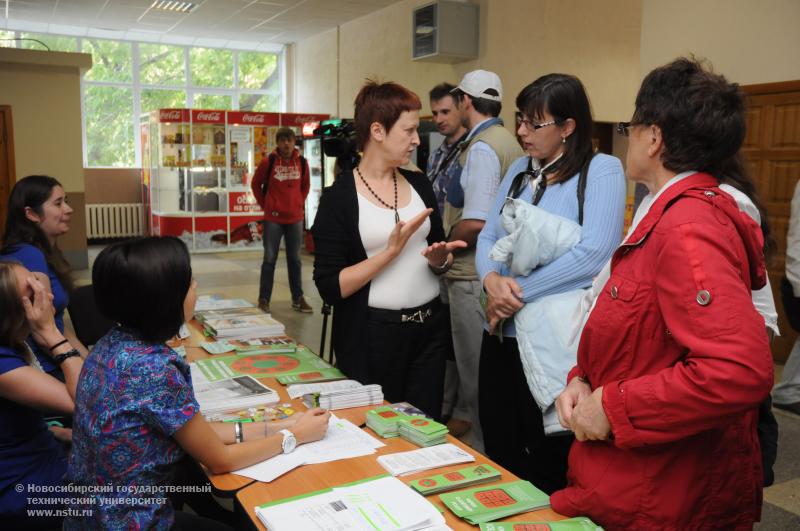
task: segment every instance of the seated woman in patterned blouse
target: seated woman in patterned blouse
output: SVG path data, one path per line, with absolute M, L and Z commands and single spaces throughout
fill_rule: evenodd
M 224 473 L 262 461 L 301 444 L 322 438 L 327 430 L 329 413 L 319 409 L 311 410 L 280 432 L 265 423 L 207 423 L 195 399 L 188 364 L 164 342 L 175 335 L 182 323 L 193 315 L 196 293 L 188 251 L 180 239 L 150 237 L 116 244 L 104 249 L 93 264 L 93 281 L 98 307 L 106 316 L 120 324 L 99 341 L 87 358 L 78 386 L 73 433 L 73 448 L 67 474 L 68 480 L 80 486 L 113 485 L 111 492 L 94 494 L 96 503 L 72 506 L 90 516 L 71 516 L 65 519 L 65 529 L 216 529 L 228 527 L 209 519 L 175 510 L 158 487 L 172 483 L 176 465 L 187 453 L 214 473 Z M 196 513 L 206 508 L 192 506 Z

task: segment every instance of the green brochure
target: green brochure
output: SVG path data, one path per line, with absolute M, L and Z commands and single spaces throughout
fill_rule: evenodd
M 599 526 L 586 517 L 577 517 L 564 520 L 549 522 L 508 522 L 486 523 L 480 524 L 480 531 L 603 531 L 603 528 Z
M 415 480 L 409 484 L 414 489 L 421 494 L 426 495 L 435 494 L 461 488 L 489 482 L 500 479 L 501 473 L 489 464 L 481 464 L 479 465 L 472 465 L 453 472 L 426 477 Z
M 309 383 L 331 381 L 345 379 L 346 377 L 342 372 L 335 368 L 323 368 L 312 371 L 281 375 L 276 378 L 278 382 L 284 385 L 289 385 L 299 383 Z
M 247 375 L 257 378 L 277 377 L 283 375 L 317 372 L 323 369 L 331 369 L 330 365 L 310 350 L 303 346 L 298 346 L 297 351 L 293 353 L 255 354 L 218 356 L 193 362 L 209 381 L 215 381 L 243 375 Z
M 475 525 L 501 519 L 520 513 L 548 506 L 550 497 L 527 481 L 519 480 L 513 482 L 505 483 L 442 494 L 439 499 L 457 516 Z

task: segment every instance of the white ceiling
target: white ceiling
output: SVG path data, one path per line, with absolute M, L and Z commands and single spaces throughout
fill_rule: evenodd
M 193 0 L 198 6 L 189 14 L 163 11 L 152 9 L 153 0 L 0 0 L 0 29 L 85 36 L 177 44 L 264 50 L 274 50 L 284 44 L 296 42 L 372 12 L 394 3 L 400 0 Z

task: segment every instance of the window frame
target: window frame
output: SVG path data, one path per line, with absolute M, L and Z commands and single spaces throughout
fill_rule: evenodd
M 10 29 L 5 29 L 17 39 L 21 33 L 26 33 L 59 37 L 76 38 L 76 48 L 73 52 L 82 53 L 83 39 L 114 41 L 131 45 L 131 58 L 132 78 L 131 82 L 106 81 L 90 81 L 81 76 L 80 85 L 81 128 L 82 134 L 82 159 L 84 168 L 118 168 L 114 166 L 89 166 L 86 124 L 85 105 L 86 87 L 99 86 L 123 88 L 132 90 L 133 100 L 133 112 L 130 123 L 134 140 L 134 168 L 142 168 L 142 150 L 140 130 L 141 106 L 141 92 L 148 89 L 169 90 L 181 90 L 186 93 L 186 108 L 193 108 L 195 94 L 212 94 L 225 95 L 231 97 L 231 110 L 238 111 L 241 94 L 256 94 L 269 96 L 270 90 L 239 87 L 239 52 L 272 54 L 276 56 L 278 75 L 279 107 L 275 112 L 286 112 L 287 97 L 286 54 L 286 46 L 282 44 L 277 52 L 247 49 L 224 48 L 212 46 L 197 46 L 173 44 L 168 42 L 150 42 L 100 37 L 90 37 Z M 183 49 L 183 57 L 185 80 L 183 84 L 169 85 L 142 83 L 140 77 L 140 44 L 161 44 Z M 192 81 L 190 62 L 190 52 L 191 48 L 211 48 L 233 52 L 232 87 L 211 87 L 195 86 Z M 20 40 L 10 47 L 22 48 Z

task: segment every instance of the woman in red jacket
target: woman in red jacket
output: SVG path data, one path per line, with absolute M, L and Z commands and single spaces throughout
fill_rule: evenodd
M 626 176 L 649 187 L 648 211 L 612 257 L 610 276 L 599 295 L 581 336 L 577 365 L 570 374 L 568 386 L 557 401 L 560 421 L 577 436 L 569 457 L 568 487 L 551 496 L 552 509 L 567 515 L 585 514 L 608 529 L 749 529 L 760 517 L 763 479 L 756 426 L 758 404 L 768 396 L 773 379 L 773 367 L 764 321 L 753 306 L 750 292 L 766 283 L 761 228 L 739 211 L 733 199 L 719 188 L 718 176 L 739 150 L 745 137 L 744 103 L 738 88 L 693 60 L 679 59 L 648 74 L 639 90 L 632 122 L 619 124 L 620 132 L 630 135 Z

